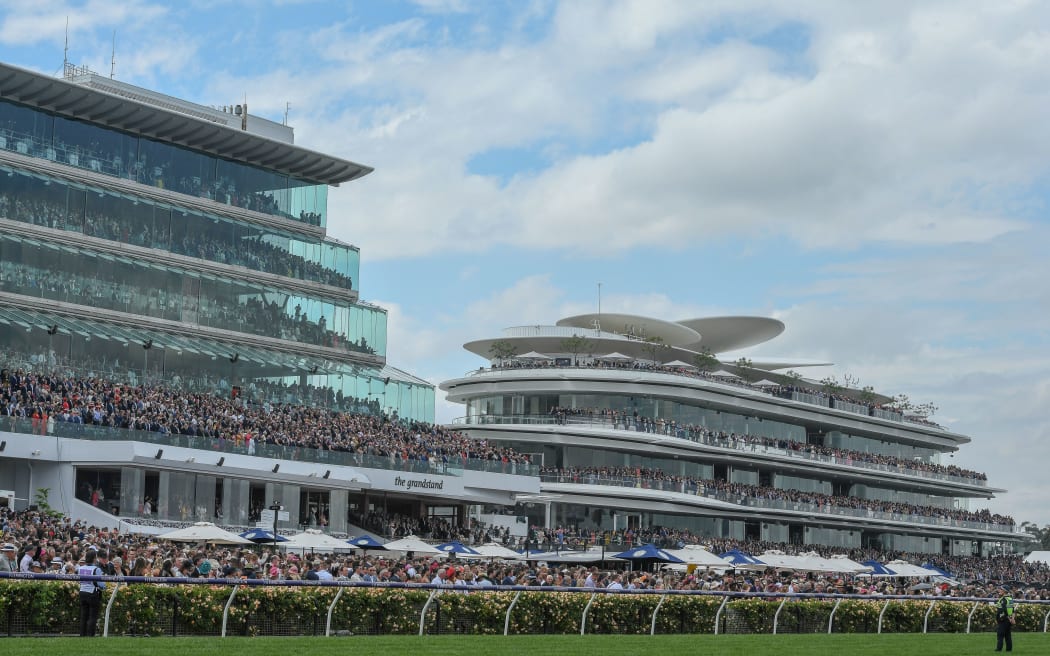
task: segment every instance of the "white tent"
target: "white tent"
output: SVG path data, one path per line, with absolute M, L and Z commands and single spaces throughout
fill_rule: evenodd
M 708 374 L 712 377 L 717 378 L 723 378 L 732 379 L 739 378 L 739 376 L 725 370 L 717 370 Z
M 840 569 L 833 569 L 827 571 L 837 571 L 855 573 L 863 573 L 871 570 L 871 567 L 855 561 L 842 554 L 836 554 L 825 560 L 829 560 Z
M 893 572 L 899 577 L 925 577 L 938 576 L 939 573 L 912 564 L 902 560 L 895 560 L 884 564 L 886 568 Z
M 751 384 L 754 386 L 759 387 L 779 387 L 781 384 L 767 379 L 764 379 L 759 381 Z
M 428 554 L 437 554 L 444 553 L 414 535 L 410 535 L 403 538 L 386 543 L 384 546 L 387 550 Z
M 513 550 L 492 542 L 472 547 L 486 558 L 495 558 L 513 560 L 521 560 L 524 556 Z
M 164 533 L 156 537 L 178 542 L 201 542 L 213 544 L 253 544 L 252 542 L 236 534 L 217 527 L 213 522 L 198 522 L 193 525 Z
M 554 359 L 549 356 L 539 353 L 535 351 L 531 351 L 526 353 L 514 356 L 510 359 L 529 360 L 549 360 Z
M 596 360 L 597 359 L 602 360 L 629 360 L 634 359 L 629 356 L 622 354 L 618 352 L 614 352 L 605 355 L 597 356 Z
M 698 369 L 695 365 L 679 360 L 674 360 L 663 364 L 663 366 L 672 367 L 684 368 L 689 369 Z
M 352 551 L 355 547 L 344 540 L 337 539 L 316 529 L 308 529 L 304 532 L 297 534 L 289 538 L 287 542 L 278 543 L 278 547 L 290 551 L 300 552 L 311 551 L 316 551 L 328 553 L 338 551 Z
M 805 556 L 794 555 L 790 555 L 778 550 L 770 550 L 756 556 L 757 558 L 770 567 L 780 570 L 803 571 L 822 571 L 822 564 Z
M 1024 558 L 1024 563 L 1043 563 L 1050 564 L 1050 551 L 1033 551 Z
M 696 545 L 687 545 L 680 549 L 668 549 L 667 552 L 683 561 L 688 565 L 694 565 L 705 568 L 712 569 L 731 569 L 735 566 L 728 561 L 712 553 L 702 546 Z

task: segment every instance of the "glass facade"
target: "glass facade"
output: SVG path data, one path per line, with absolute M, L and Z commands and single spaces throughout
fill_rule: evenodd
M 219 216 L 130 196 L 110 190 L 69 182 L 0 165 L 0 218 L 173 253 L 205 260 L 352 290 L 359 273 L 360 255 L 356 248 L 333 241 L 310 242 L 266 228 Z
M 226 280 L 202 273 L 182 270 L 155 262 L 131 259 L 50 242 L 8 235 L 0 237 L 0 289 L 12 293 L 180 322 L 187 324 L 247 333 L 347 351 L 384 356 L 386 347 L 386 312 L 380 308 L 304 296 L 240 280 Z
M 326 226 L 327 185 L 314 183 L 284 174 L 198 152 L 182 147 L 59 116 L 6 101 L 0 101 L 0 148 L 24 155 L 42 158 L 105 175 L 129 180 L 225 204 L 318 226 Z

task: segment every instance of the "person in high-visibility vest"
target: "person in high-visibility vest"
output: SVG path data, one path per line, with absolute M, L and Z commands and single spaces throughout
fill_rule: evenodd
M 99 581 L 81 580 L 79 588 L 80 608 L 80 635 L 84 637 L 95 637 L 99 612 L 101 604 L 101 593 L 106 583 Z M 93 548 L 89 548 L 85 554 L 84 563 L 77 568 L 77 574 L 81 576 L 104 576 L 103 570 L 96 565 L 97 551 Z
M 996 651 L 1002 651 L 1004 644 L 1007 652 L 1012 651 L 1012 628 L 1015 623 L 1014 608 L 1014 602 L 1008 591 L 1005 587 L 1000 587 L 998 590 L 1000 597 L 996 603 L 997 638 Z

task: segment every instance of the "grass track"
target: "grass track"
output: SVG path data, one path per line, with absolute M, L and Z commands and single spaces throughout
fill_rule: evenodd
M 991 653 L 995 644 L 994 633 L 976 634 L 934 634 L 766 635 L 586 636 L 468 636 L 288 638 L 96 638 L 89 646 L 79 638 L 13 638 L 0 640 L 3 656 L 79 656 L 83 654 L 171 656 L 284 656 L 388 656 L 392 654 L 451 656 L 493 654 L 512 654 L 516 656 L 588 655 L 613 656 L 668 656 L 674 654 L 715 654 L 719 656 L 813 656 L 818 655 L 853 656 L 956 656 Z M 1015 654 L 1050 654 L 1050 634 L 1015 634 Z

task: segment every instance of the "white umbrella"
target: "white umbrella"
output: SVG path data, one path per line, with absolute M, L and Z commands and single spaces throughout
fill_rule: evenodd
M 539 353 L 535 351 L 531 351 L 524 354 L 516 355 L 512 359 L 539 360 L 549 360 L 554 359 L 549 356 Z
M 278 543 L 278 547 L 293 551 L 303 551 L 308 550 L 325 552 L 350 551 L 355 548 L 345 541 L 335 538 L 316 529 L 308 529 L 304 532 L 297 534 L 288 538 L 287 542 Z
M 214 544 L 253 544 L 252 542 L 236 534 L 217 527 L 213 522 L 198 522 L 193 525 L 158 535 L 157 538 L 180 542 L 202 542 Z
M 870 566 L 862 564 L 851 559 L 847 556 L 843 554 L 836 554 L 827 559 L 842 569 L 838 571 L 857 573 L 869 572 L 872 568 Z
M 410 535 L 403 538 L 386 543 L 384 546 L 387 550 L 409 552 L 432 554 L 437 554 L 442 552 L 414 535 Z
M 759 387 L 778 387 L 781 385 L 773 381 L 766 379 L 764 379 L 759 381 L 751 384 L 754 386 Z
M 680 360 L 675 360 L 670 362 L 664 363 L 663 366 L 684 368 L 689 369 L 694 369 L 698 368 L 694 365 Z
M 717 378 L 739 378 L 739 376 L 725 370 L 717 370 L 709 374 L 709 376 Z
M 682 560 L 685 564 L 695 565 L 706 568 L 720 568 L 729 569 L 734 568 L 734 565 L 728 561 L 712 553 L 703 547 L 698 545 L 687 545 L 680 549 L 668 549 L 667 552 Z
M 893 572 L 897 577 L 925 577 L 938 576 L 939 573 L 907 562 L 902 560 L 895 560 L 884 564 L 885 567 Z
M 629 356 L 616 352 L 600 356 L 596 359 L 607 360 L 629 360 L 634 359 Z
M 492 542 L 473 547 L 477 551 L 484 557 L 515 560 L 521 560 L 523 555 L 513 550 Z

